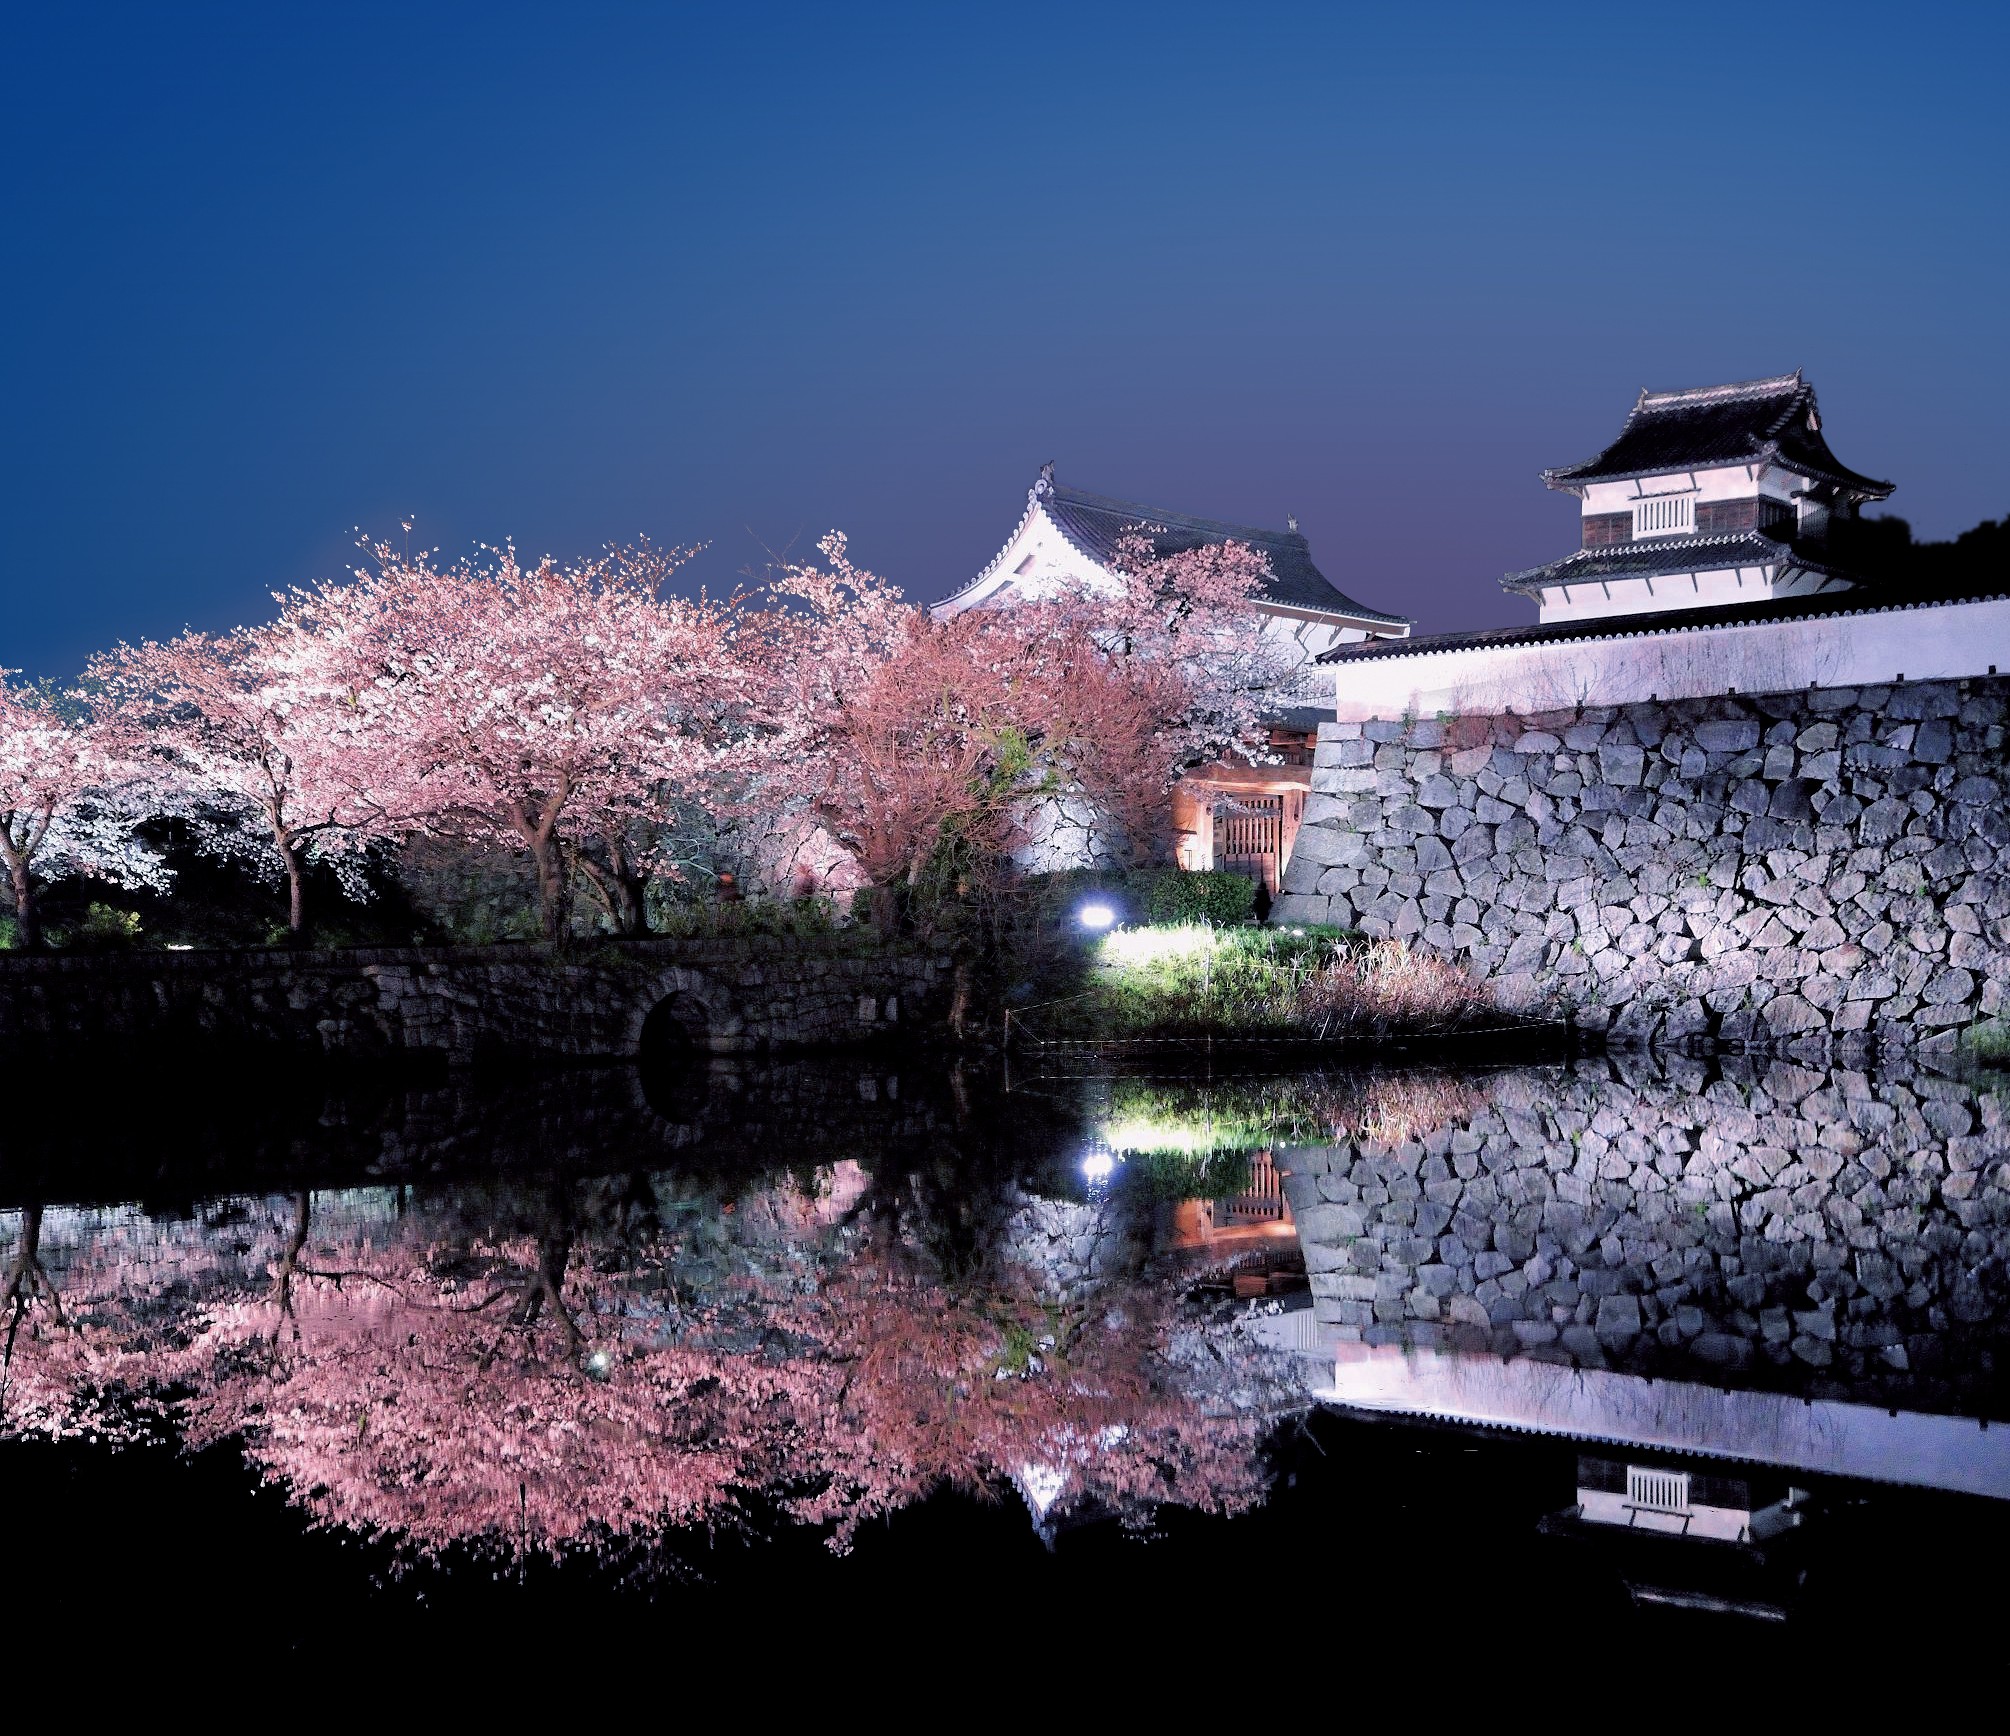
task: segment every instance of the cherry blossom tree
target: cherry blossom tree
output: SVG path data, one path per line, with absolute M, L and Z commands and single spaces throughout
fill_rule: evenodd
M 133 816 L 118 799 L 132 772 L 95 723 L 68 715 L 47 693 L 8 685 L 8 671 L 0 671 L 0 862 L 6 870 L 14 920 L 23 946 L 38 949 L 43 939 L 36 894 L 45 883 L 71 875 L 92 875 L 118 885 L 164 885 L 168 875 L 159 857 L 134 836 Z
M 557 1223 L 535 1237 L 450 1244 L 350 1245 L 310 1254 L 304 1216 L 264 1295 L 210 1307 L 164 1372 L 193 1390 L 182 1418 L 191 1445 L 241 1437 L 249 1459 L 320 1521 L 393 1538 L 425 1555 L 460 1544 L 482 1549 L 562 1549 L 670 1526 L 730 1519 L 742 1493 L 782 1482 L 791 1474 L 780 1457 L 805 1406 L 799 1368 L 755 1356 L 725 1356 L 660 1340 L 663 1312 L 601 1268 L 619 1256 L 577 1260 L 574 1233 Z
M 548 558 L 527 566 L 509 546 L 444 569 L 375 544 L 370 567 L 350 586 L 325 588 L 292 603 L 339 651 L 355 706 L 354 751 L 376 790 L 370 801 L 427 828 L 522 849 L 533 865 L 545 935 L 560 938 L 572 868 L 586 871 L 623 929 L 641 926 L 641 889 L 655 862 L 651 831 L 675 801 L 710 793 L 746 732 L 745 706 L 752 676 L 736 642 L 738 615 L 731 602 L 663 595 L 661 585 L 686 557 L 643 545 L 565 567 Z
M 1283 668 L 1250 603 L 1268 570 L 1256 551 L 1231 543 L 1161 556 L 1142 529 L 1122 542 L 1115 581 L 1058 587 L 1046 595 L 940 619 L 905 602 L 897 589 L 851 561 L 844 538 L 834 533 L 821 544 L 824 562 L 786 566 L 776 588 L 800 608 L 769 640 L 778 739 L 787 743 L 811 808 L 828 832 L 852 850 L 872 887 L 877 920 L 890 926 L 897 890 L 950 842 L 994 858 L 1009 853 L 1042 803 L 1067 802 L 1109 846 L 1143 854 L 1152 846 L 1165 792 L 1189 764 L 1252 743 L 1263 700 Z
M 330 647 L 314 617 L 294 608 L 270 624 L 217 636 L 191 632 L 165 644 L 125 645 L 94 660 L 87 674 L 103 727 L 118 738 L 138 773 L 151 808 L 183 818 L 209 852 L 282 873 L 288 890 L 289 928 L 298 937 L 306 927 L 305 884 L 310 861 L 330 860 L 353 897 L 368 896 L 359 845 L 393 830 L 392 816 L 371 797 L 373 780 L 363 773 L 349 695 L 332 678 Z
M 1113 564 L 1117 588 L 1087 587 L 1057 599 L 1053 736 L 1058 779 L 1081 793 L 1100 854 L 1141 857 L 1152 853 L 1170 816 L 1164 797 L 1185 769 L 1222 756 L 1261 753 L 1261 719 L 1291 669 L 1291 659 L 1252 606 L 1269 574 L 1266 559 L 1253 547 L 1232 541 L 1161 553 L 1148 525 L 1120 537 Z
M 833 534 L 821 544 L 826 564 L 786 568 L 779 588 L 808 606 L 793 635 L 773 643 L 779 732 L 816 820 L 854 855 L 872 891 L 875 922 L 883 933 L 895 926 L 898 891 L 952 835 L 977 850 L 998 850 L 1008 842 L 1021 793 L 1035 776 L 1024 721 L 1039 706 L 1022 684 L 1035 671 L 1015 664 L 1008 647 L 975 616 L 938 621 L 902 600 L 900 591 L 850 561 L 843 536 Z
M 861 1527 L 948 1486 L 981 1495 L 1016 1482 L 1038 1518 L 1075 1504 L 1140 1519 L 1160 1502 L 1231 1514 L 1257 1504 L 1268 1485 L 1259 1446 L 1270 1417 L 1210 1410 L 1184 1388 L 1170 1353 L 1176 1329 L 1171 1294 L 1142 1282 L 1109 1283 L 1084 1302 L 1064 1306 L 1042 1299 L 1031 1282 L 1007 1269 L 987 1284 L 951 1284 L 867 1252 L 836 1268 L 803 1307 L 799 1332 L 817 1343 L 823 1361 L 843 1375 L 800 1455 L 819 1472 L 824 1487 L 792 1504 L 798 1517 L 832 1526 L 832 1547 L 847 1550 Z

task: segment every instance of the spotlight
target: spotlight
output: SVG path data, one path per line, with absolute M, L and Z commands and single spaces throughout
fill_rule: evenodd
M 1084 928 L 1094 931 L 1106 930 L 1112 926 L 1117 914 L 1109 904 L 1094 901 L 1081 907 L 1078 913 L 1078 920 Z

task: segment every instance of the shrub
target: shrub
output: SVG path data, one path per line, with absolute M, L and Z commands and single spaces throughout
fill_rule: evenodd
M 1223 1199 L 1243 1191 L 1249 1185 L 1251 1170 L 1249 1151 L 1223 1149 L 1204 1152 L 1151 1151 L 1141 1154 L 1132 1166 L 1136 1179 L 1131 1183 L 1153 1201 L 1182 1201 L 1192 1199 Z
M 654 914 L 651 933 L 657 937 L 704 938 L 735 934 L 782 935 L 815 938 L 846 932 L 833 901 L 819 894 L 801 898 L 779 899 L 756 897 L 729 901 L 719 900 L 665 905 Z
M 75 941 L 79 947 L 94 950 L 123 950 L 131 947 L 138 938 L 141 928 L 141 919 L 138 913 L 95 901 L 88 906 L 84 919 L 76 930 Z
M 1032 913 L 1041 921 L 1067 920 L 1081 903 L 1093 898 L 1112 904 L 1121 923 L 1172 926 L 1198 924 L 1229 928 L 1251 920 L 1257 883 L 1246 876 L 1219 871 L 1190 872 L 1171 868 L 1122 869 L 1071 869 L 1028 877 L 1021 891 Z
M 1222 871 L 1184 871 L 1176 869 L 1137 870 L 1127 876 L 1128 889 L 1144 921 L 1155 925 L 1208 924 L 1217 927 L 1231 927 L 1250 921 L 1254 906 L 1257 883 L 1248 876 Z

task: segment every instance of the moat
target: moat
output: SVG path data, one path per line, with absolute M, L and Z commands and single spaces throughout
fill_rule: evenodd
M 265 1579 L 338 1626 L 422 1610 L 600 1620 L 673 1605 L 699 1619 L 790 1588 L 893 1597 L 1114 1596 L 1176 1571 L 1202 1586 L 1289 1581 L 1335 1549 L 1421 1597 L 1441 1574 L 1520 1577 L 1550 1614 L 1617 1628 L 1671 1619 L 1662 1582 L 1693 1577 L 1681 1551 L 1640 1563 L 1543 1530 L 1595 1506 L 1601 1464 L 1682 1477 L 1681 1529 L 1724 1487 L 1789 1489 L 1805 1547 L 1763 1599 L 1679 1592 L 1731 1625 L 1842 1622 L 1885 1572 L 1965 1574 L 2010 1524 L 2010 1273 L 2010 1132 L 1992 1075 L 1619 1056 L 1495 1070 L 1084 1078 L 839 1060 L 566 1070 L 405 1090 L 274 1091 L 196 1124 L 143 1111 L 10 1129 L 0 1164 L 0 1265 L 9 1286 L 0 1461 L 21 1536 L 83 1539 L 130 1584 L 200 1583 L 255 1625 L 274 1618 L 251 1585 Z

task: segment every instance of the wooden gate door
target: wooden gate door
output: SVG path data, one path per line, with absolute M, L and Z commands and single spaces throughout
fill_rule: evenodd
M 1251 796 L 1221 801 L 1214 810 L 1214 862 L 1219 869 L 1246 874 L 1261 881 L 1273 896 L 1278 892 L 1283 854 L 1284 802 L 1283 796 Z

